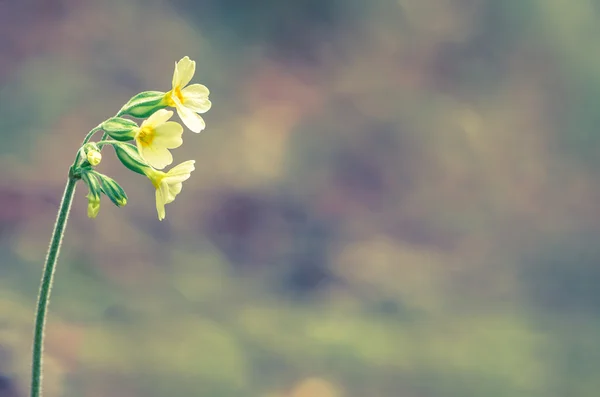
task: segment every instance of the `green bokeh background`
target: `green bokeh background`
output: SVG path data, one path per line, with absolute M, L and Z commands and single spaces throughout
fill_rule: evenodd
M 52 0 L 0 1 L 0 397 L 27 396 L 34 308 L 41 268 L 68 168 L 84 134 L 142 90 L 169 90 L 174 63 L 186 54 L 197 62 L 196 82 L 209 86 L 213 108 L 204 116 L 208 127 L 199 136 L 185 131 L 183 147 L 174 151 L 176 162 L 196 158 L 196 170 L 161 222 L 156 217 L 153 188 L 147 180 L 124 169 L 108 149 L 98 170 L 120 181 L 130 197 L 127 207 L 118 209 L 105 199 L 97 220 L 86 218 L 85 186 L 78 188 L 63 247 L 50 309 L 44 379 L 45 396 L 378 397 L 596 397 L 600 386 L 600 1 L 524 0 L 305 0 L 301 1 L 247 0 Z

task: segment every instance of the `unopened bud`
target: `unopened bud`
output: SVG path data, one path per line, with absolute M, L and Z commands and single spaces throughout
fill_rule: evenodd
M 101 163 L 102 157 L 102 156 L 100 152 L 95 150 L 91 150 L 87 152 L 87 160 L 92 166 L 96 166 Z
M 156 111 L 167 107 L 166 95 L 164 92 L 152 91 L 147 91 L 136 95 L 127 102 L 120 110 L 119 115 L 130 115 L 139 118 L 146 118 Z
M 82 179 L 88 187 L 89 191 L 87 196 L 88 202 L 87 214 L 89 218 L 96 218 L 100 208 L 100 195 L 102 191 L 102 188 L 97 180 L 91 172 L 84 172 L 82 175 Z
M 94 171 L 94 175 L 99 179 L 104 193 L 116 206 L 121 207 L 127 205 L 127 196 L 125 192 L 121 186 L 113 179 L 105 175 L 95 172 Z
M 150 167 L 146 161 L 142 158 L 138 151 L 137 147 L 127 143 L 119 143 L 121 142 L 112 144 L 114 148 L 117 156 L 124 166 L 132 171 L 140 174 L 145 175 L 145 171 Z
M 134 139 L 136 131 L 139 129 L 138 125 L 133 121 L 119 117 L 114 117 L 109 119 L 102 123 L 101 128 L 111 137 L 116 140 L 121 141 L 129 141 Z

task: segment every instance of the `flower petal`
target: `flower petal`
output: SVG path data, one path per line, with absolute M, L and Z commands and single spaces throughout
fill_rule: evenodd
M 209 89 L 205 86 L 201 84 L 193 84 L 184 88 L 182 91 L 184 98 L 206 98 L 208 97 L 210 93 Z
M 158 215 L 158 219 L 161 221 L 165 218 L 166 214 L 165 209 L 165 200 L 166 202 L 165 192 L 162 183 L 160 187 L 156 189 L 156 206 Z
M 173 158 L 171 154 L 167 148 L 163 147 L 159 147 L 152 145 L 154 146 L 139 146 L 140 153 L 145 160 L 153 167 L 157 169 L 162 169 L 169 165 L 173 162 Z
M 189 109 L 182 105 L 178 98 L 174 96 L 171 98 L 174 100 L 176 109 L 179 116 L 185 125 L 193 132 L 198 133 L 202 131 L 206 126 L 204 121 L 201 116 Z
M 195 160 L 188 160 L 181 163 L 174 167 L 166 173 L 166 176 L 174 176 L 182 174 L 189 174 L 193 171 L 195 170 Z
M 183 100 L 183 105 L 196 112 L 200 113 L 204 113 L 208 111 L 211 107 L 211 102 L 208 98 L 210 92 L 207 87 L 201 84 L 194 84 L 187 87 L 182 90 Z
M 195 61 L 190 60 L 189 56 L 184 56 L 176 65 L 173 77 L 172 84 L 172 88 L 182 87 L 188 84 L 191 80 L 195 72 Z
M 180 79 L 178 69 L 178 65 L 176 61 L 175 65 L 174 72 L 172 79 L 172 89 L 174 89 L 179 86 L 181 80 Z
M 159 125 L 163 124 L 172 117 L 173 113 L 172 111 L 164 109 L 160 109 L 148 117 L 148 119 L 144 120 L 142 124 L 142 128 L 146 126 L 155 127 Z
M 162 190 L 163 188 L 163 192 L 165 199 L 165 204 L 167 204 L 172 202 L 175 200 L 175 196 L 171 194 L 171 192 L 167 183 L 163 183 L 161 186 Z
M 185 102 L 184 106 L 193 111 L 199 113 L 204 113 L 211 109 L 212 104 L 208 98 L 193 98 L 187 99 L 189 98 L 184 98 Z
M 195 160 L 188 160 L 174 167 L 165 174 L 163 181 L 170 185 L 173 184 L 180 183 L 186 180 L 190 177 L 191 172 L 195 170 Z
M 169 201 L 166 202 L 169 203 L 173 201 L 174 201 L 175 197 L 181 192 L 182 188 L 182 183 L 177 183 L 173 184 L 169 184 L 168 186 L 168 189 L 170 196 L 172 199 Z
M 156 127 L 154 131 L 154 137 L 152 144 L 158 147 L 164 147 L 169 149 L 173 149 L 181 146 L 183 142 L 182 137 L 183 132 L 183 128 L 178 122 L 169 121 L 165 123 Z

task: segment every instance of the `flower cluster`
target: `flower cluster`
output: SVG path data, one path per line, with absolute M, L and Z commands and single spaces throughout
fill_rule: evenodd
M 103 146 L 109 145 L 114 148 L 118 158 L 128 169 L 145 176 L 150 180 L 156 191 L 156 205 L 159 221 L 165 218 L 165 205 L 174 201 L 182 189 L 182 183 L 189 178 L 194 168 L 194 160 L 185 161 L 165 172 L 161 170 L 173 163 L 173 157 L 170 151 L 182 145 L 184 128 L 176 121 L 171 121 L 174 112 L 166 108 L 174 108 L 182 122 L 193 132 L 200 133 L 205 127 L 205 123 L 200 114 L 207 112 L 211 107 L 208 88 L 200 84 L 189 84 L 195 73 L 195 63 L 186 56 L 176 63 L 172 81 L 171 90 L 167 92 L 151 91 L 142 92 L 129 100 L 114 117 L 108 119 L 91 131 L 85 139 L 75 162 L 71 168 L 71 177 L 84 180 L 88 188 L 88 217 L 95 218 L 99 211 L 101 194 L 105 195 L 117 206 L 124 206 L 127 202 L 126 194 L 116 181 L 98 172 L 94 168 L 102 161 L 101 151 Z M 93 135 L 100 131 L 104 132 L 103 138 L 98 142 L 89 142 Z M 144 119 L 140 124 L 123 116 Z

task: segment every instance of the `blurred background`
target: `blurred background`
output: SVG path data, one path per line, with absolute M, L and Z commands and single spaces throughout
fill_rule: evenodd
M 108 148 L 98 169 L 121 182 L 130 197 L 126 208 L 115 208 L 105 197 L 97 220 L 86 218 L 86 186 L 78 187 L 57 272 L 48 322 L 44 396 L 129 397 L 200 396 L 225 397 L 518 397 L 597 396 L 600 388 L 600 43 L 600 0 L 569 2 L 557 0 L 253 0 L 20 0 L 0 3 L 0 397 L 28 396 L 30 351 L 35 303 L 42 266 L 69 166 L 83 136 L 141 90 L 169 91 L 174 63 L 187 54 L 198 63 L 194 82 L 209 86 L 213 108 L 204 116 L 208 127 L 199 136 L 186 130 L 182 147 L 174 151 L 175 163 L 196 158 L 196 170 L 161 223 L 157 220 L 153 188 L 148 180 L 123 168 Z

